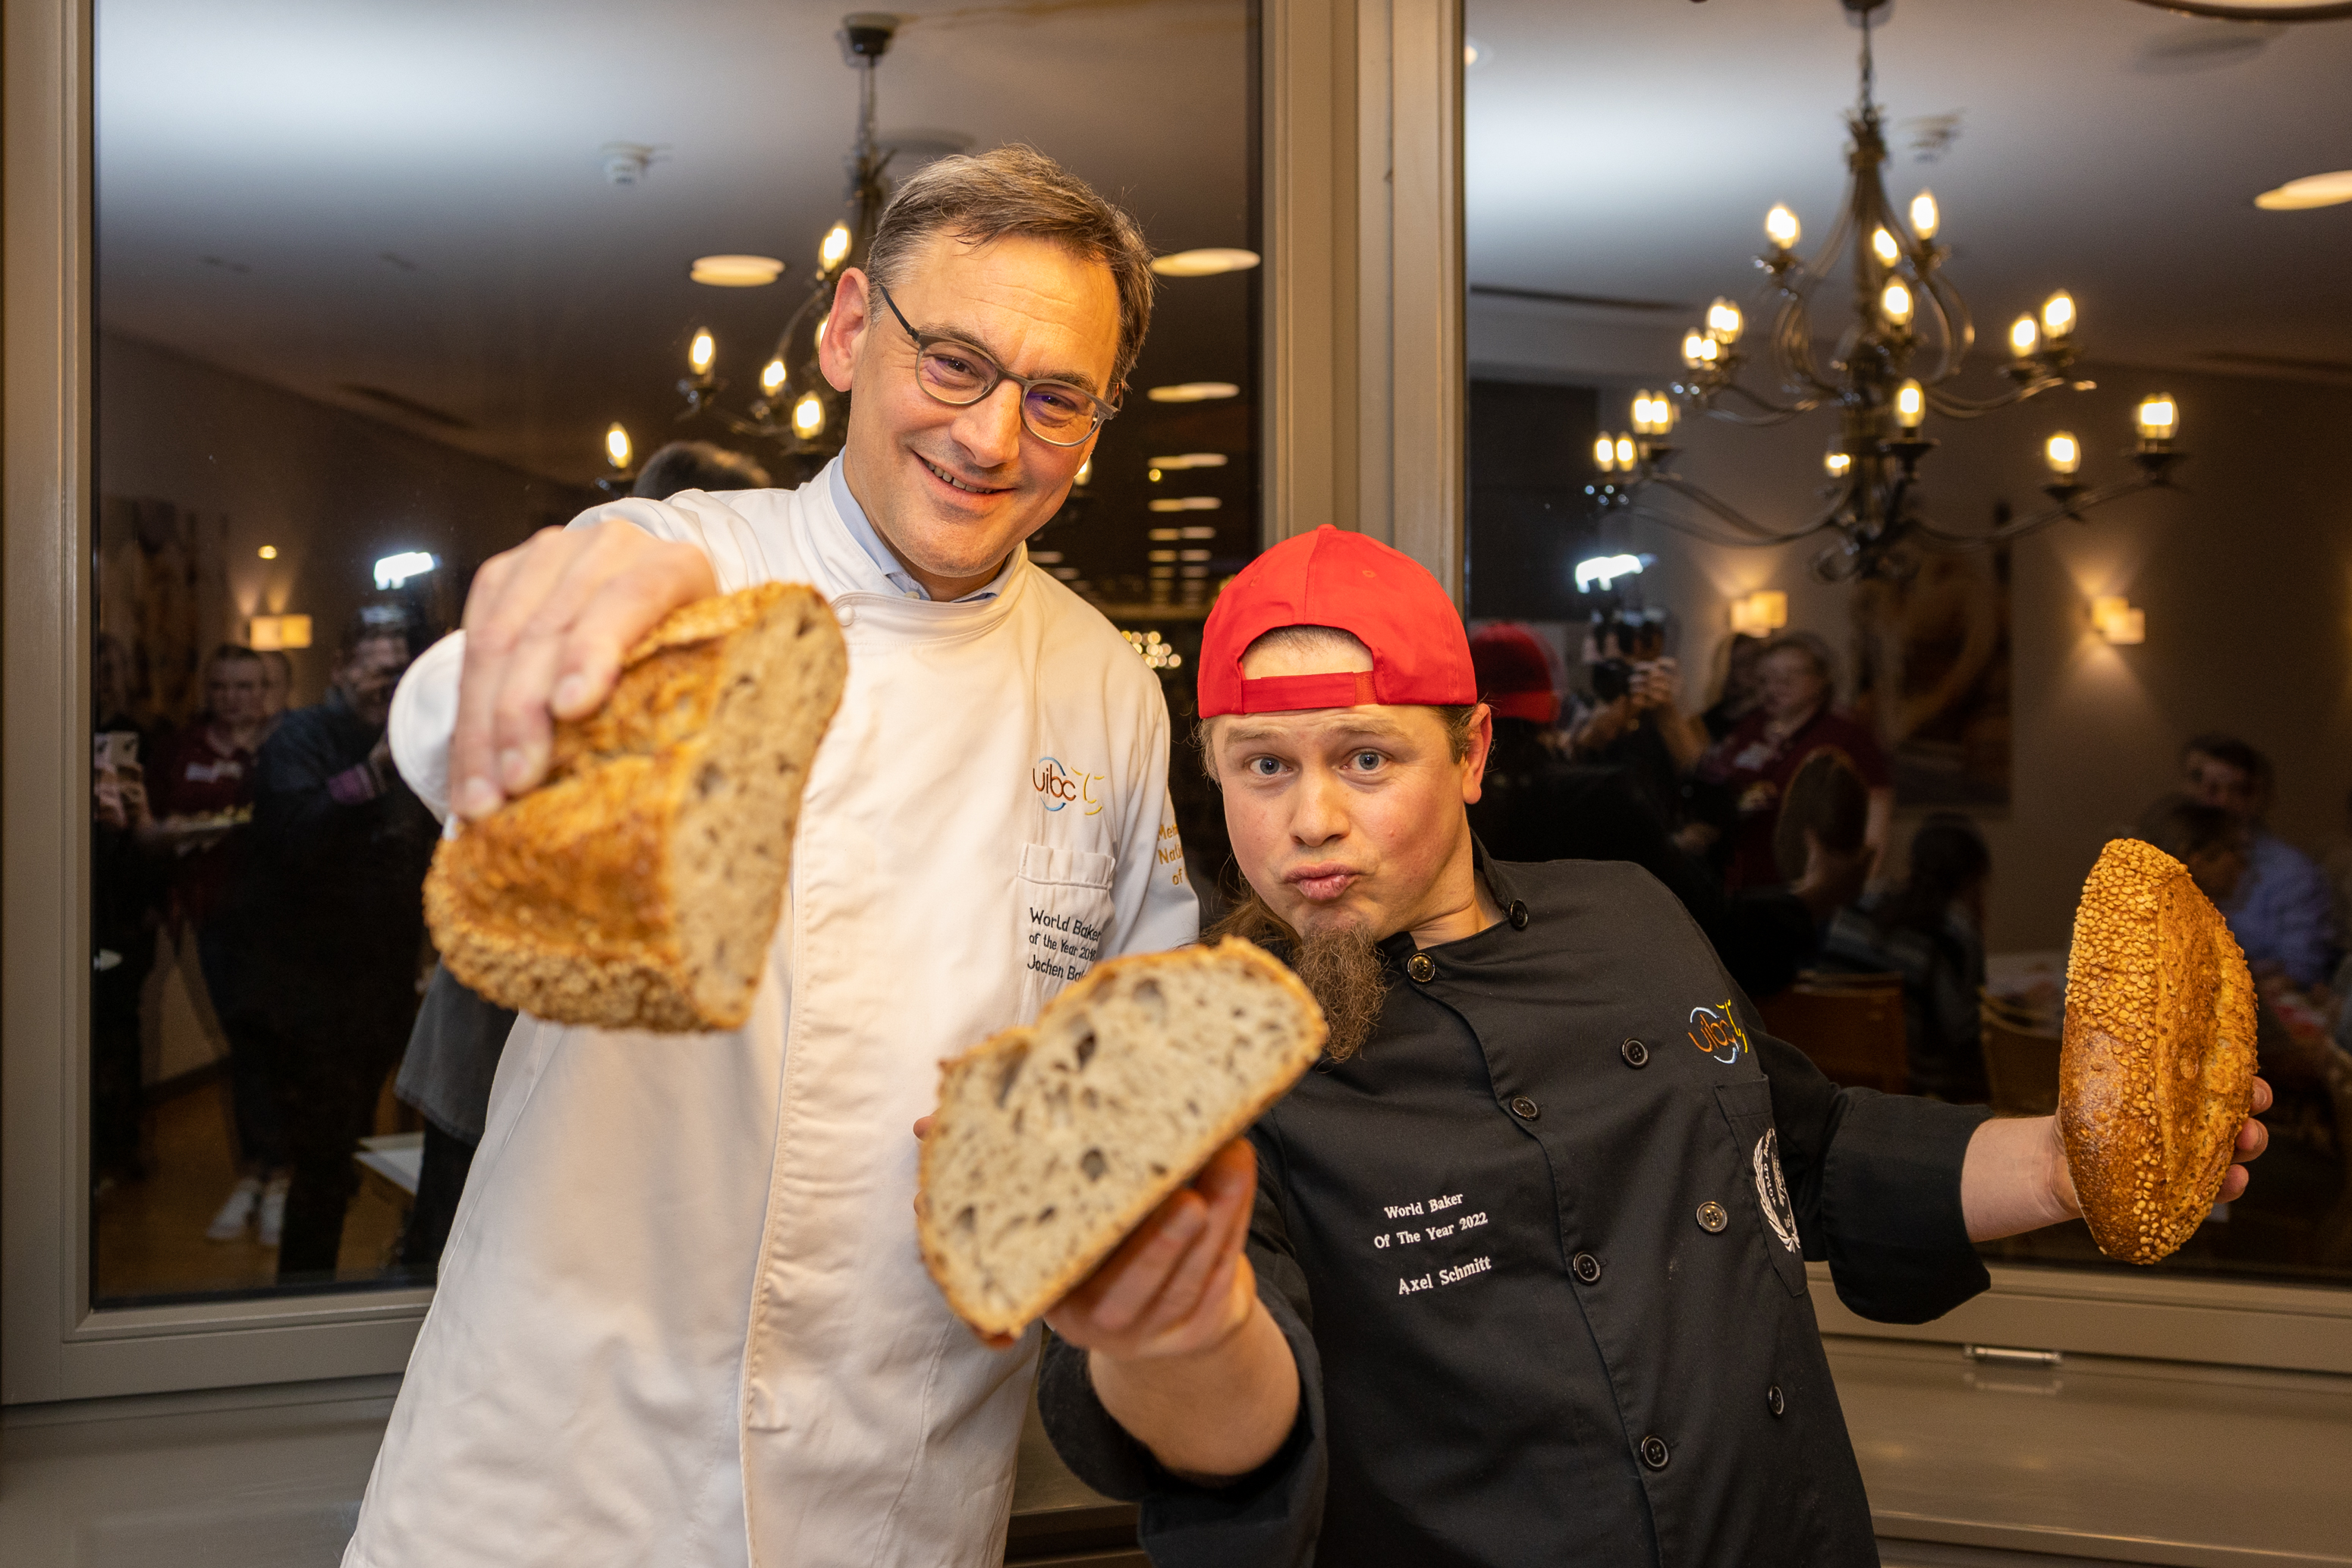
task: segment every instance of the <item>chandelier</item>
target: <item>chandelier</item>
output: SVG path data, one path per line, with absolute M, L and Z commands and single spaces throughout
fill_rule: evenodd
M 896 151 L 877 140 L 875 70 L 895 37 L 899 19 L 888 14 L 857 13 L 845 16 L 838 37 L 845 62 L 861 74 L 856 142 L 845 161 L 845 211 L 816 244 L 818 265 L 797 308 L 786 320 L 758 378 L 756 393 L 740 413 L 720 402 L 730 384 L 717 373 L 718 341 L 710 329 L 698 326 L 688 341 L 687 374 L 676 382 L 683 404 L 676 422 L 707 421 L 742 439 L 767 444 L 772 453 L 799 463 L 804 479 L 839 452 L 843 442 L 842 393 L 829 385 L 817 361 L 839 276 L 845 267 L 864 265 L 888 192 L 885 172 Z M 715 255 L 697 260 L 694 280 L 728 287 L 773 283 L 784 266 L 772 257 Z M 625 482 L 633 454 L 627 434 L 617 423 L 607 434 L 607 460 L 623 474 L 601 483 L 609 488 Z
M 1836 538 L 1812 562 L 1824 580 L 1907 578 L 1918 569 L 1922 550 L 1981 550 L 2168 480 L 2179 410 L 2168 394 L 2147 397 L 2137 408 L 2133 474 L 2095 487 L 2078 481 L 2084 445 L 2071 432 L 2047 438 L 2048 508 L 1979 530 L 1949 529 L 1920 514 L 1918 466 L 1938 444 L 1923 434 L 1928 417 L 1971 420 L 2058 389 L 2092 390 L 2068 374 L 2077 351 L 2077 309 L 2063 289 L 2011 325 L 2006 388 L 1987 398 L 1966 397 L 1953 387 L 1975 340 L 1969 308 L 1941 271 L 1950 250 L 1935 243 L 1942 220 L 1933 195 L 1923 189 L 1901 215 L 1887 199 L 1882 172 L 1886 157 L 1880 108 L 1873 99 L 1872 23 L 1890 0 L 1839 0 L 1862 26 L 1859 99 L 1849 117 L 1851 183 L 1836 225 L 1811 260 L 1799 257 L 1800 221 L 1786 205 L 1774 205 L 1764 222 L 1769 249 L 1760 256 L 1771 320 L 1759 371 L 1770 386 L 1760 392 L 1743 380 L 1745 313 L 1720 297 L 1683 342 L 1684 379 L 1633 399 L 1630 432 L 1598 438 L 1592 456 L 1603 480 L 1586 489 L 1601 509 L 1643 503 L 1642 516 L 1721 545 L 1777 546 L 1827 533 Z M 1671 471 L 1674 433 L 1685 404 L 1741 426 L 1774 426 L 1824 408 L 1834 412 L 1838 428 L 1825 455 L 1822 505 L 1809 522 L 1780 529 L 1759 522 Z M 1848 319 L 1825 361 L 1816 342 L 1813 302 L 1844 261 L 1851 272 Z M 1648 505 L 1653 492 L 1676 496 L 1704 515 L 1705 521 Z

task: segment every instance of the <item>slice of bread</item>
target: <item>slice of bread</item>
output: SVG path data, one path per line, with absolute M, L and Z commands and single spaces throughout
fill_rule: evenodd
M 1216 946 L 1106 961 L 1045 1006 L 1034 1027 L 1007 1030 L 943 1065 L 936 1123 L 921 1151 L 918 1231 L 926 1263 L 956 1313 L 983 1333 L 1016 1333 L 1087 1277 L 1150 1212 L 1285 1092 L 1322 1053 L 1326 1030 L 1319 1007 L 1287 968 L 1248 942 L 1229 937 Z
M 2123 838 L 2108 842 L 2090 874 L 2078 906 L 2069 965 L 2061 1059 L 2059 1119 L 2073 1181 L 2093 1236 L 2105 1255 L 2137 1263 L 2153 1263 L 2177 1250 L 2210 1213 L 2229 1168 L 2238 1132 L 2251 1111 L 2256 1030 L 2256 995 L 2242 952 L 2224 921 L 2179 860 L 2143 841 Z
M 670 615 L 627 654 L 616 688 L 597 713 L 556 726 L 547 781 L 440 844 L 425 886 L 425 908 L 436 948 L 456 977 L 493 1002 L 559 1022 L 672 1031 L 736 1028 L 745 1021 L 766 968 L 806 772 L 844 687 L 847 654 L 837 623 L 821 595 L 803 584 L 771 583 L 688 605 Z

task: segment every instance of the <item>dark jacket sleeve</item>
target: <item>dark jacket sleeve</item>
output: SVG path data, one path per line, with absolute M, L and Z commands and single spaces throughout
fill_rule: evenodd
M 1806 1258 L 1829 1262 L 1839 1299 L 1859 1315 L 1881 1322 L 1916 1323 L 1937 1318 L 1990 1286 L 1989 1275 L 1967 1236 L 1960 1199 L 1960 1172 L 1969 1140 L 1990 1110 L 1832 1084 L 1797 1047 L 1759 1032 L 1753 1043 L 1770 1086 L 1774 1124 Z M 1742 996 L 1748 1018 L 1759 1016 Z
M 280 861 L 294 865 L 330 851 L 354 810 L 380 810 L 374 804 L 386 794 L 383 781 L 363 758 L 352 763 L 339 754 L 333 736 L 311 710 L 299 710 L 286 717 L 257 755 L 254 831 Z
M 1259 1187 L 1247 1249 L 1261 1300 L 1291 1347 L 1300 1383 L 1299 1414 L 1284 1445 L 1258 1470 L 1217 1488 L 1197 1486 L 1169 1472 L 1104 1409 L 1091 1385 L 1087 1353 L 1048 1333 L 1038 1394 L 1043 1423 L 1057 1452 L 1077 1477 L 1106 1496 L 1141 1502 L 1139 1542 L 1157 1568 L 1304 1568 L 1312 1563 L 1323 1511 L 1328 1472 L 1322 1382 L 1306 1280 L 1290 1246 L 1279 1197 L 1282 1172 L 1277 1137 L 1263 1124 L 1250 1134 L 1259 1158 Z

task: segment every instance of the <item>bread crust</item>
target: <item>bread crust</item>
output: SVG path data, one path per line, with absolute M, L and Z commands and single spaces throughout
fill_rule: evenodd
M 2177 1250 L 2210 1213 L 2231 1162 L 2236 1137 L 2251 1110 L 2255 1064 L 2256 998 L 2242 951 L 2221 915 L 2178 860 L 2138 840 L 2108 842 L 2086 882 L 2074 928 L 2062 1048 L 2059 1118 L 2073 1183 L 2093 1236 L 2106 1256 L 2149 1265 Z
M 564 1023 L 677 1031 L 739 1027 L 748 1014 L 757 979 L 744 975 L 721 1001 L 684 933 L 679 827 L 709 765 L 740 745 L 718 733 L 718 721 L 742 674 L 748 638 L 789 634 L 823 710 L 808 713 L 788 749 L 803 753 L 779 800 L 782 821 L 745 823 L 745 832 L 784 841 L 755 872 L 775 880 L 763 929 L 745 932 L 736 965 L 755 966 L 772 938 L 805 766 L 838 698 L 847 660 L 836 622 L 821 595 L 804 584 L 770 583 L 689 604 L 670 614 L 627 653 L 612 695 L 593 714 L 555 726 L 547 780 L 439 845 L 424 888 L 425 913 L 444 962 L 468 987 L 498 1003 Z
M 1288 967 L 1243 938 L 1229 936 L 1213 945 L 1105 960 L 1046 1004 L 1035 1024 L 1005 1030 L 942 1064 L 939 1103 L 945 1117 L 959 1100 L 955 1086 L 965 1077 L 996 1071 L 1016 1056 L 1024 1056 L 1050 1019 L 1084 1008 L 1095 995 L 1123 977 L 1211 963 L 1239 962 L 1287 994 L 1312 1022 L 1289 1068 L 1250 1099 L 1208 1124 L 1170 1166 L 1169 1174 L 1147 1186 L 1117 1210 L 1117 1217 L 1018 1309 L 1002 1310 L 968 1291 L 952 1263 L 929 1198 L 941 1142 L 937 1125 L 919 1155 L 918 1239 L 927 1268 L 954 1312 L 982 1335 L 1017 1334 L 1087 1278 L 1158 1206 L 1188 1182 L 1218 1149 L 1244 1133 L 1321 1056 L 1327 1033 L 1318 1003 Z

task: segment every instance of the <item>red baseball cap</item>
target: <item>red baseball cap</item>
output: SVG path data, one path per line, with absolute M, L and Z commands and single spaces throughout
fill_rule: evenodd
M 1485 626 L 1471 639 L 1470 648 L 1478 685 L 1496 715 L 1549 724 L 1556 722 L 1560 706 L 1554 687 L 1549 660 L 1542 642 L 1526 627 L 1509 622 Z
M 1353 706 L 1470 705 L 1478 701 L 1476 679 L 1463 621 L 1433 575 L 1409 557 L 1360 533 L 1326 526 L 1284 541 L 1258 556 L 1219 594 L 1203 628 L 1199 680 L 1200 716 Z M 1299 625 L 1328 626 L 1352 633 L 1371 652 L 1372 671 L 1248 679 L 1242 674 L 1242 655 L 1257 638 L 1273 630 Z

